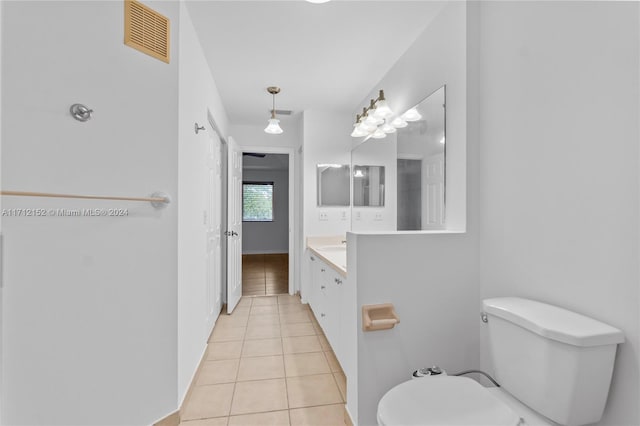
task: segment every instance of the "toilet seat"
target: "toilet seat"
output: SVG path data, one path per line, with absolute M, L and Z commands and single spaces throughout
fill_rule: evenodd
M 388 391 L 380 400 L 377 414 L 378 424 L 385 426 L 409 425 L 432 426 L 517 426 L 520 422 L 520 416 L 507 405 L 474 380 L 462 377 L 441 375 L 412 380 L 402 383 Z

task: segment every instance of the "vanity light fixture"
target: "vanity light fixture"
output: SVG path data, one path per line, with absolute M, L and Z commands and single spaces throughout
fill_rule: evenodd
M 385 122 L 380 128 L 384 133 L 389 134 L 394 133 L 398 130 L 392 124 L 386 121 Z
M 283 131 L 279 124 L 279 120 L 276 118 L 275 111 L 275 95 L 280 92 L 280 87 L 271 86 L 266 89 L 273 97 L 273 101 L 271 113 L 271 117 L 268 122 L 268 126 L 263 130 L 269 134 L 282 134 Z
M 354 129 L 350 136 L 355 137 L 372 137 L 378 139 L 386 138 L 386 134 L 395 132 L 395 127 L 392 131 L 390 126 L 393 126 L 393 122 L 389 123 L 389 120 L 394 114 L 388 105 L 384 95 L 384 91 L 380 89 L 378 98 L 370 101 L 370 106 L 363 108 L 363 113 L 356 116 L 356 121 L 354 125 Z
M 329 0 L 305 0 L 308 2 L 316 4 L 320 4 L 325 3 L 331 1 Z
M 408 123 L 401 117 L 396 117 L 391 123 L 391 125 L 397 129 L 407 127 L 408 125 Z
M 421 119 L 423 117 L 422 116 L 417 110 L 415 106 L 404 113 L 401 118 L 406 121 L 409 122 L 417 121 Z
M 385 138 L 387 134 L 379 127 L 371 134 L 371 137 L 375 139 L 381 139 Z

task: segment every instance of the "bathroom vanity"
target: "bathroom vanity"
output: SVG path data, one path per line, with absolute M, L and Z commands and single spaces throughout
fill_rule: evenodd
M 343 312 L 348 309 L 354 309 L 355 301 L 345 297 L 344 287 L 348 285 L 346 265 L 346 244 L 343 237 L 310 237 L 307 241 L 307 258 L 310 274 L 309 281 L 310 285 L 307 300 L 312 310 L 344 371 L 346 363 L 345 339 L 346 335 L 342 332 L 345 328 L 343 322 L 346 317 Z

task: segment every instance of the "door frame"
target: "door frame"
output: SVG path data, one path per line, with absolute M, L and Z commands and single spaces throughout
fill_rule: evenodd
M 288 222 L 288 254 L 289 258 L 288 267 L 288 291 L 290 295 L 295 294 L 295 287 L 294 276 L 295 266 L 298 257 L 295 251 L 295 195 L 295 148 L 285 147 L 246 146 L 245 146 L 240 144 L 241 152 L 273 154 L 288 154 L 288 182 L 289 186 L 288 191 L 288 211 L 289 217 Z
M 221 206 L 221 233 L 227 230 L 228 183 L 227 174 L 227 155 L 228 143 L 226 138 L 217 124 L 210 109 L 211 108 L 207 108 L 207 120 L 213 131 L 215 131 L 220 141 L 221 153 L 220 151 L 221 171 L 221 188 L 219 201 Z M 221 240 L 221 257 L 220 282 L 220 299 L 223 306 L 227 303 L 227 246 L 225 241 L 224 245 Z

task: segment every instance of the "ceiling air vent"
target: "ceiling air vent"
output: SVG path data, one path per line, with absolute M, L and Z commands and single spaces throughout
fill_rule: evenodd
M 292 114 L 292 111 L 290 110 L 282 110 L 276 109 L 275 111 L 276 115 L 280 115 L 287 116 Z M 269 112 L 271 112 L 270 110 Z
M 125 44 L 144 53 L 163 61 L 169 64 L 170 58 L 169 42 L 170 40 L 170 23 L 169 19 L 141 3 L 134 0 L 125 0 Z

